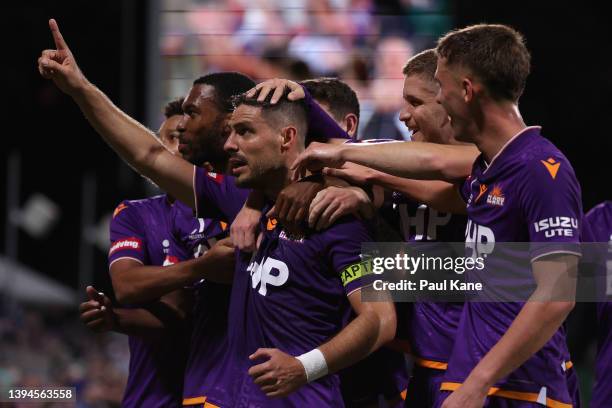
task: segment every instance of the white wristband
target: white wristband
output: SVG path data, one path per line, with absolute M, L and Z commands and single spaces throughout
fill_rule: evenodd
M 317 348 L 314 349 L 297 357 L 296 358 L 300 361 L 304 367 L 306 374 L 307 382 L 311 382 L 323 377 L 328 374 L 328 369 L 326 361 L 324 356 L 322 352 Z

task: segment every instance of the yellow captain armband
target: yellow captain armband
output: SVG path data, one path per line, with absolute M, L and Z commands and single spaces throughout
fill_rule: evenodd
M 341 271 L 340 275 L 343 286 L 346 286 L 353 281 L 357 279 L 372 273 L 372 259 L 365 259 L 364 261 L 350 265 L 346 267 Z

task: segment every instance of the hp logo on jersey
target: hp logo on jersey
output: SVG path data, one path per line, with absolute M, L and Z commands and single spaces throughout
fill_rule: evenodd
M 289 275 L 289 270 L 287 266 L 284 262 L 268 257 L 263 259 L 261 264 L 255 261 L 252 261 L 247 268 L 251 275 L 252 287 L 254 289 L 259 285 L 258 293 L 263 296 L 266 296 L 268 285 L 279 287 L 287 282 Z
M 469 219 L 466 226 L 466 240 L 465 245 L 467 249 L 471 250 L 471 258 L 483 257 L 486 258 L 488 254 L 492 253 L 495 246 L 495 236 L 492 229 L 478 224 Z

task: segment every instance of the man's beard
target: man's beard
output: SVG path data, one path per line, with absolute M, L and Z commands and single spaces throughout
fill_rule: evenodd
M 226 138 L 222 131 L 215 129 L 207 132 L 199 137 L 195 145 L 187 159 L 193 164 L 197 166 L 201 166 L 207 162 L 218 164 L 217 165 L 227 163 L 228 155 L 223 148 Z M 218 171 L 223 172 L 227 169 L 223 168 L 221 169 L 214 169 Z

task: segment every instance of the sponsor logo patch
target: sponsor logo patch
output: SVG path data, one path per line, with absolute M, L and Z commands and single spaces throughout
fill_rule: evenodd
M 215 172 L 207 172 L 206 174 L 211 178 L 217 182 L 217 183 L 221 183 L 223 180 L 223 178 L 224 176 Z
M 261 264 L 254 261 L 250 263 L 247 269 L 251 276 L 253 290 L 259 286 L 258 293 L 263 296 L 266 296 L 268 291 L 268 286 L 280 287 L 287 282 L 289 275 L 289 270 L 287 265 L 283 262 L 270 257 L 263 259 Z
M 491 191 L 487 197 L 487 203 L 492 205 L 499 206 L 503 206 L 505 201 L 505 197 L 503 193 L 500 185 L 495 185 L 492 191 Z
M 274 218 L 269 218 L 267 224 L 266 229 L 269 231 L 271 231 L 275 229 L 277 224 L 277 220 Z
M 553 180 L 554 180 L 560 167 L 561 162 L 556 161 L 554 158 L 550 157 L 546 160 L 541 160 L 541 162 L 545 167 L 551 176 Z
M 558 216 L 554 217 L 549 217 L 538 221 L 533 224 L 534 226 L 535 232 L 544 232 L 545 238 L 551 238 L 557 236 L 563 236 L 570 237 L 574 236 L 574 231 L 578 231 L 578 220 L 574 218 L 565 216 Z
M 487 186 L 483 184 L 479 186 L 479 193 L 477 197 L 475 198 L 474 203 L 478 202 L 478 201 L 484 194 L 487 190 Z
M 117 206 L 113 213 L 113 219 L 121 212 L 128 207 L 125 203 L 122 203 Z
M 175 256 L 173 256 L 167 255 L 163 263 L 163 266 L 167 266 L 177 264 L 179 261 L 177 257 Z
M 128 238 L 116 241 L 111 245 L 109 252 L 109 256 L 118 251 L 123 250 L 138 250 L 138 251 L 142 250 L 142 241 L 135 237 Z

